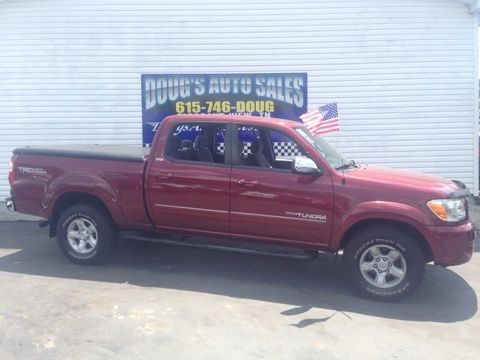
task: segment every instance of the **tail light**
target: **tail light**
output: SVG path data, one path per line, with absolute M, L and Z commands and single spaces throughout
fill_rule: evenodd
M 15 163 L 16 157 L 14 154 L 11 159 L 10 164 L 8 176 L 8 180 L 11 188 L 13 186 L 15 178 Z

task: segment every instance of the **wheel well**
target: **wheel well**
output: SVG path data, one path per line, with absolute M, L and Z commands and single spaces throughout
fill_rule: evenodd
M 50 228 L 49 233 L 50 237 L 56 237 L 56 227 L 57 221 L 63 211 L 70 207 L 74 205 L 82 204 L 86 204 L 94 206 L 112 218 L 108 209 L 101 199 L 95 196 L 88 193 L 78 192 L 70 192 L 62 195 L 58 198 L 54 205 L 50 218 Z
M 396 228 L 408 234 L 417 240 L 420 248 L 425 257 L 426 261 L 429 262 L 433 260 L 433 255 L 430 247 L 428 243 L 422 234 L 413 226 L 407 223 L 399 221 L 387 219 L 367 219 L 359 222 L 350 227 L 347 231 L 342 238 L 340 248 L 344 249 L 353 235 L 358 232 L 365 228 L 373 227 L 378 226 L 387 226 Z

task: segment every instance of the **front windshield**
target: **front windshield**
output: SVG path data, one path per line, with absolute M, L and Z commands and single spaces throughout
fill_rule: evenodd
M 332 146 L 324 139 L 318 136 L 313 136 L 307 128 L 299 127 L 294 129 L 307 141 L 311 144 L 320 155 L 328 161 L 331 165 L 337 169 L 344 167 L 351 163 L 346 159 Z

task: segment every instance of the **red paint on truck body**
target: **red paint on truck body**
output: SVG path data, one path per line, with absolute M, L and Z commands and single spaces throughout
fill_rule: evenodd
M 336 170 L 294 130 L 300 123 L 281 119 L 223 115 L 178 115 L 166 118 L 158 130 L 147 160 L 135 162 L 99 159 L 20 154 L 15 155 L 15 177 L 11 192 L 17 211 L 51 219 L 56 202 L 66 194 L 73 193 L 91 194 L 104 203 L 119 229 L 155 230 L 238 238 L 253 241 L 283 244 L 326 251 L 336 251 L 341 249 L 349 229 L 364 221 L 393 221 L 406 224 L 421 234 L 428 244 L 436 263 L 447 266 L 464 263 L 472 257 L 475 227 L 470 216 L 463 222 L 450 224 L 437 219 L 426 206 L 427 201 L 438 198 L 447 198 L 460 188 L 454 182 L 436 177 L 416 173 L 364 165 L 350 170 Z M 280 131 L 289 136 L 303 147 L 322 172 L 321 176 L 309 176 L 271 169 L 263 169 L 227 164 L 210 164 L 168 159 L 164 151 L 171 128 L 185 121 L 257 126 Z M 321 220 L 295 217 L 290 214 L 318 214 Z M 20 172 L 19 168 L 33 168 L 33 173 Z

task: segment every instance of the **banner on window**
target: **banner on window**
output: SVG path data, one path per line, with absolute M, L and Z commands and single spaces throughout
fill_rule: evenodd
M 300 121 L 299 116 L 307 112 L 307 73 L 250 73 L 246 74 L 145 74 L 141 75 L 143 144 L 151 144 L 156 130 L 165 117 L 175 114 L 227 114 L 250 115 L 266 117 L 276 117 Z

